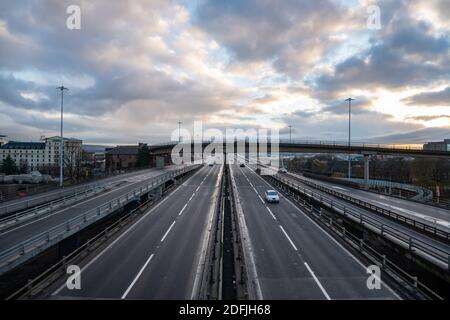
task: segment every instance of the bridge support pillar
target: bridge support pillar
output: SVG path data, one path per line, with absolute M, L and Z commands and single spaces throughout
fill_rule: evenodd
M 162 186 L 161 186 L 151 190 L 148 194 L 148 198 L 153 201 L 157 200 L 162 197 L 162 193 L 163 189 Z
M 365 186 L 368 190 L 369 186 L 370 174 L 369 170 L 370 166 L 370 155 L 366 154 L 364 156 L 364 180 Z

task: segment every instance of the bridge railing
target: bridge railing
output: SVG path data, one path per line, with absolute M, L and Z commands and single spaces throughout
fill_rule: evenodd
M 106 190 L 110 188 L 114 183 L 106 183 L 104 184 L 98 184 L 91 186 L 86 189 L 82 190 L 76 190 L 75 193 L 66 195 L 61 198 L 40 205 L 34 206 L 28 209 L 20 211 L 16 213 L 6 215 L 6 217 L 0 217 L 0 230 L 7 228 L 30 219 L 35 218 L 48 213 L 54 210 L 93 196 Z
M 403 150 L 408 151 L 419 150 L 417 151 L 424 150 L 423 145 L 419 144 L 395 144 L 380 143 L 357 141 L 353 141 L 350 145 L 351 147 L 362 148 L 389 149 L 387 150 Z M 276 140 L 279 144 L 292 145 L 330 146 L 339 147 L 349 147 L 348 141 L 340 140 L 314 140 L 292 139 L 280 139 Z M 181 142 L 175 141 L 170 141 L 168 142 L 163 142 L 149 145 L 150 148 L 154 147 L 165 146 L 175 146 Z M 185 143 L 199 143 L 208 144 L 215 142 L 211 140 L 203 140 L 202 142 L 195 140 L 190 141 L 186 141 Z M 241 143 L 247 141 L 243 139 L 239 139 L 236 141 Z M 249 139 L 250 142 L 255 142 L 256 140 Z M 270 138 L 266 143 L 271 143 Z M 228 142 L 224 139 L 224 142 Z M 180 143 L 183 144 L 183 141 Z M 235 140 L 231 140 L 230 142 Z
M 199 167 L 199 165 L 192 165 L 153 178 L 145 185 L 137 188 L 113 200 L 89 210 L 69 220 L 55 226 L 42 233 L 33 236 L 1 252 L 0 253 L 0 274 L 8 270 L 34 256 L 53 245 L 75 233 L 96 221 L 115 211 L 135 199 L 175 177 Z
M 303 187 L 289 179 L 278 176 L 266 176 L 280 182 L 289 187 L 294 189 L 310 198 L 315 200 L 327 207 L 334 210 L 342 215 L 355 221 L 361 225 L 400 245 L 409 251 L 427 260 L 445 270 L 449 270 L 450 252 L 447 250 L 430 242 L 425 241 L 394 226 L 391 226 L 375 218 L 363 213 L 357 211 L 344 205 L 333 199 L 316 192 L 310 189 Z
M 350 145 L 351 147 L 370 148 L 384 149 L 397 150 L 423 150 L 423 145 L 417 144 L 394 144 L 378 143 L 358 141 L 353 141 Z M 332 146 L 347 147 L 349 146 L 348 141 L 336 141 L 316 140 L 286 139 L 280 139 L 279 142 L 281 144 L 291 144 L 296 145 L 294 144 L 305 145 L 317 145 Z
M 431 225 L 417 220 L 406 215 L 386 209 L 363 200 L 353 197 L 352 196 L 315 183 L 311 181 L 303 179 L 299 177 L 294 175 L 289 175 L 292 177 L 311 187 L 347 201 L 368 209 L 378 214 L 392 219 L 405 224 L 414 228 L 422 232 L 428 233 L 443 239 L 443 240 L 450 241 L 450 231 L 439 228 L 435 225 Z
M 64 189 L 48 194 L 45 194 L 28 199 L 24 199 L 21 201 L 15 201 L 14 203 L 2 205 L 0 207 L 0 216 L 13 212 L 21 210 L 25 210 L 34 207 L 43 203 L 53 201 L 60 198 L 71 196 L 75 194 L 80 194 L 84 193 L 89 190 L 93 190 L 94 189 L 102 186 L 103 184 L 99 182 L 94 182 L 96 183 L 92 183 L 80 186 L 74 188 Z

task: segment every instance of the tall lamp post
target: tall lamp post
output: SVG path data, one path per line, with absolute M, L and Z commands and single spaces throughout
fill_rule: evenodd
M 351 101 L 356 100 L 352 98 L 349 98 L 344 101 L 348 101 L 349 118 L 348 127 L 348 146 L 349 150 L 348 159 L 348 179 L 352 178 L 351 177 Z
M 180 121 L 178 121 L 179 140 L 178 141 L 180 144 L 181 140 L 181 126 L 182 122 Z
M 290 139 L 289 140 L 291 144 L 292 142 L 292 138 L 291 133 L 292 125 L 287 126 L 289 127 L 289 135 Z
M 64 150 L 63 129 L 63 108 L 64 94 L 64 90 L 68 90 L 68 88 L 67 88 L 62 85 L 63 86 L 57 87 L 61 92 L 61 106 L 60 127 L 60 150 L 59 155 L 60 169 L 60 173 L 59 184 L 61 188 L 63 185 L 63 154 Z

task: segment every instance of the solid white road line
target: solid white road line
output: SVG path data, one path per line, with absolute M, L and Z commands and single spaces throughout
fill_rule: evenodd
M 279 226 L 287 239 L 288 239 L 291 245 L 294 249 L 296 251 L 298 251 L 297 247 L 295 245 L 284 229 L 280 224 Z
M 289 199 L 280 194 L 280 197 L 284 199 L 297 211 L 305 217 L 314 225 L 325 235 L 334 243 L 340 248 L 351 258 L 366 271 L 367 267 L 347 249 L 341 244 L 331 235 L 327 232 L 320 226 L 309 216 L 299 208 Z M 388 285 L 383 281 L 382 280 L 382 284 L 396 297 L 400 300 L 402 300 L 402 298 Z M 268 186 L 273 188 L 267 181 L 262 178 L 258 176 L 257 177 L 259 178 Z
M 176 222 L 175 220 L 168 229 L 162 238 L 161 241 L 162 242 L 164 241 L 168 234 L 169 233 Z
M 158 203 L 144 214 L 140 219 L 135 222 L 112 242 L 97 255 L 90 260 L 86 265 L 81 268 L 81 273 L 88 268 L 98 260 L 102 256 L 109 250 L 118 242 L 128 234 L 135 228 L 145 219 L 152 213 L 169 199 L 181 190 L 181 186 L 184 186 L 184 183 L 177 187 L 174 191 L 164 198 Z M 59 288 L 52 293 L 52 296 L 56 295 L 60 292 L 66 287 L 65 281 Z M 202 171 L 202 168 L 189 178 L 185 183 L 192 179 Z
M 116 189 L 113 189 L 109 191 L 101 193 L 96 196 L 88 198 L 80 202 L 75 203 L 75 204 L 53 212 L 49 214 L 39 218 L 35 219 L 20 225 L 7 230 L 7 231 L 0 233 L 0 237 L 4 235 L 25 227 L 35 223 L 49 218 L 53 216 L 64 212 L 77 207 L 78 206 L 87 202 L 89 202 L 98 198 L 103 197 L 109 194 L 131 186 L 142 181 L 137 182 L 133 182 L 125 185 Z M 155 176 L 156 171 L 151 173 L 149 177 L 143 180 L 146 180 L 157 177 L 158 174 Z M 163 175 L 165 173 L 160 173 L 159 175 Z
M 202 243 L 201 249 L 196 272 L 192 288 L 190 299 L 193 300 L 198 296 L 200 285 L 201 280 L 203 272 L 206 266 L 206 254 L 207 248 L 211 234 L 212 225 L 214 218 L 214 211 L 216 207 L 218 199 L 219 191 L 219 182 L 223 173 L 223 166 L 221 166 L 219 172 L 217 176 L 217 180 L 213 191 L 211 197 L 213 200 L 209 208 L 208 216 L 208 221 L 205 229 L 203 230 Z
M 326 298 L 327 300 L 331 300 L 330 296 L 328 294 L 316 276 L 312 270 L 307 263 L 308 262 L 304 262 L 304 264 L 315 281 Z
M 151 254 L 136 276 L 133 280 L 131 284 L 129 285 L 127 289 L 121 297 L 121 299 L 125 299 L 126 297 L 129 293 L 147 266 L 152 259 L 154 255 L 155 254 Z

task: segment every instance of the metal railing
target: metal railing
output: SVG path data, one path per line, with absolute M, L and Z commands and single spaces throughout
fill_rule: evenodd
M 418 277 L 411 275 L 392 261 L 384 254 L 382 254 L 372 247 L 363 239 L 357 237 L 346 230 L 345 226 L 340 225 L 337 221 L 332 219 L 332 218 L 322 214 L 320 210 L 318 210 L 311 205 L 307 203 L 299 201 L 299 199 L 292 199 L 314 218 L 322 222 L 336 234 L 342 238 L 354 248 L 361 252 L 366 257 L 392 276 L 398 281 L 408 284 L 414 294 L 419 291 L 425 294 L 429 298 L 433 299 L 444 300 L 441 296 L 418 279 Z
M 423 145 L 421 144 L 393 144 L 366 142 L 354 141 L 350 143 L 350 147 L 365 148 L 370 148 L 406 151 L 420 151 L 424 150 Z M 349 147 L 348 141 L 340 141 L 332 140 L 328 141 L 324 140 L 282 139 L 277 140 L 273 141 L 280 144 L 303 145 L 319 145 L 324 146 L 345 147 Z M 166 142 L 162 142 L 149 145 L 150 150 L 152 147 L 169 146 L 173 146 L 181 143 L 177 141 L 168 141 Z M 205 140 L 201 141 L 193 139 L 193 140 L 182 141 L 181 144 L 186 143 L 220 143 L 220 141 Z M 235 141 L 240 142 L 250 141 L 251 144 L 257 141 L 256 138 L 251 138 L 247 140 L 241 139 Z M 224 143 L 232 142 L 236 140 L 232 137 L 229 141 L 224 138 Z M 271 143 L 270 137 L 269 139 L 263 143 Z
M 294 175 L 289 175 L 304 184 L 331 195 L 342 199 L 368 209 L 377 213 L 378 214 L 385 216 L 397 221 L 408 225 L 420 231 L 432 234 L 446 240 L 450 240 L 450 233 L 447 231 L 425 223 L 418 221 L 403 214 L 398 213 L 375 205 L 371 203 L 348 195 L 315 183 L 311 181 L 303 179 L 299 177 Z
M 60 198 L 67 197 L 72 195 L 76 193 L 81 193 L 87 190 L 85 189 L 91 190 L 97 187 L 102 186 L 102 183 L 94 182 L 96 183 L 92 183 L 68 189 L 62 189 L 57 192 L 53 192 L 50 194 L 42 194 L 44 195 L 34 197 L 30 199 L 25 199 L 22 201 L 0 206 L 0 215 L 3 215 L 21 210 L 25 210 L 35 206 L 43 204 L 44 202 L 48 202 L 56 200 Z
M 91 197 L 97 194 L 109 189 L 113 185 L 117 184 L 119 182 L 115 182 L 107 184 L 96 184 L 85 190 L 77 191 L 73 194 L 65 196 L 56 200 L 53 200 L 49 203 L 45 203 L 41 205 L 38 205 L 26 210 L 11 214 L 7 216 L 0 219 L 0 230 L 10 227 L 14 225 L 28 220 L 32 218 L 35 218 L 48 213 L 54 210 Z
M 192 165 L 153 178 L 150 182 L 143 186 L 137 188 L 123 195 L 118 198 L 91 209 L 69 220 L 55 226 L 42 233 L 33 236 L 24 241 L 9 248 L 0 253 L 0 274 L 23 262 L 62 240 L 109 214 L 122 207 L 131 201 L 155 188 L 160 186 L 164 183 L 177 176 L 195 169 L 201 165 Z
M 347 207 L 337 201 L 294 183 L 292 180 L 286 179 L 279 176 L 264 176 L 277 182 L 282 186 L 284 185 L 295 190 L 304 195 L 315 200 L 324 206 L 333 210 L 341 215 L 354 221 L 366 228 L 371 230 L 385 238 L 397 244 L 412 253 L 423 258 L 441 268 L 448 271 L 450 262 L 450 251 L 441 248 L 431 243 L 429 243 L 393 226 L 384 223 L 368 215 Z

